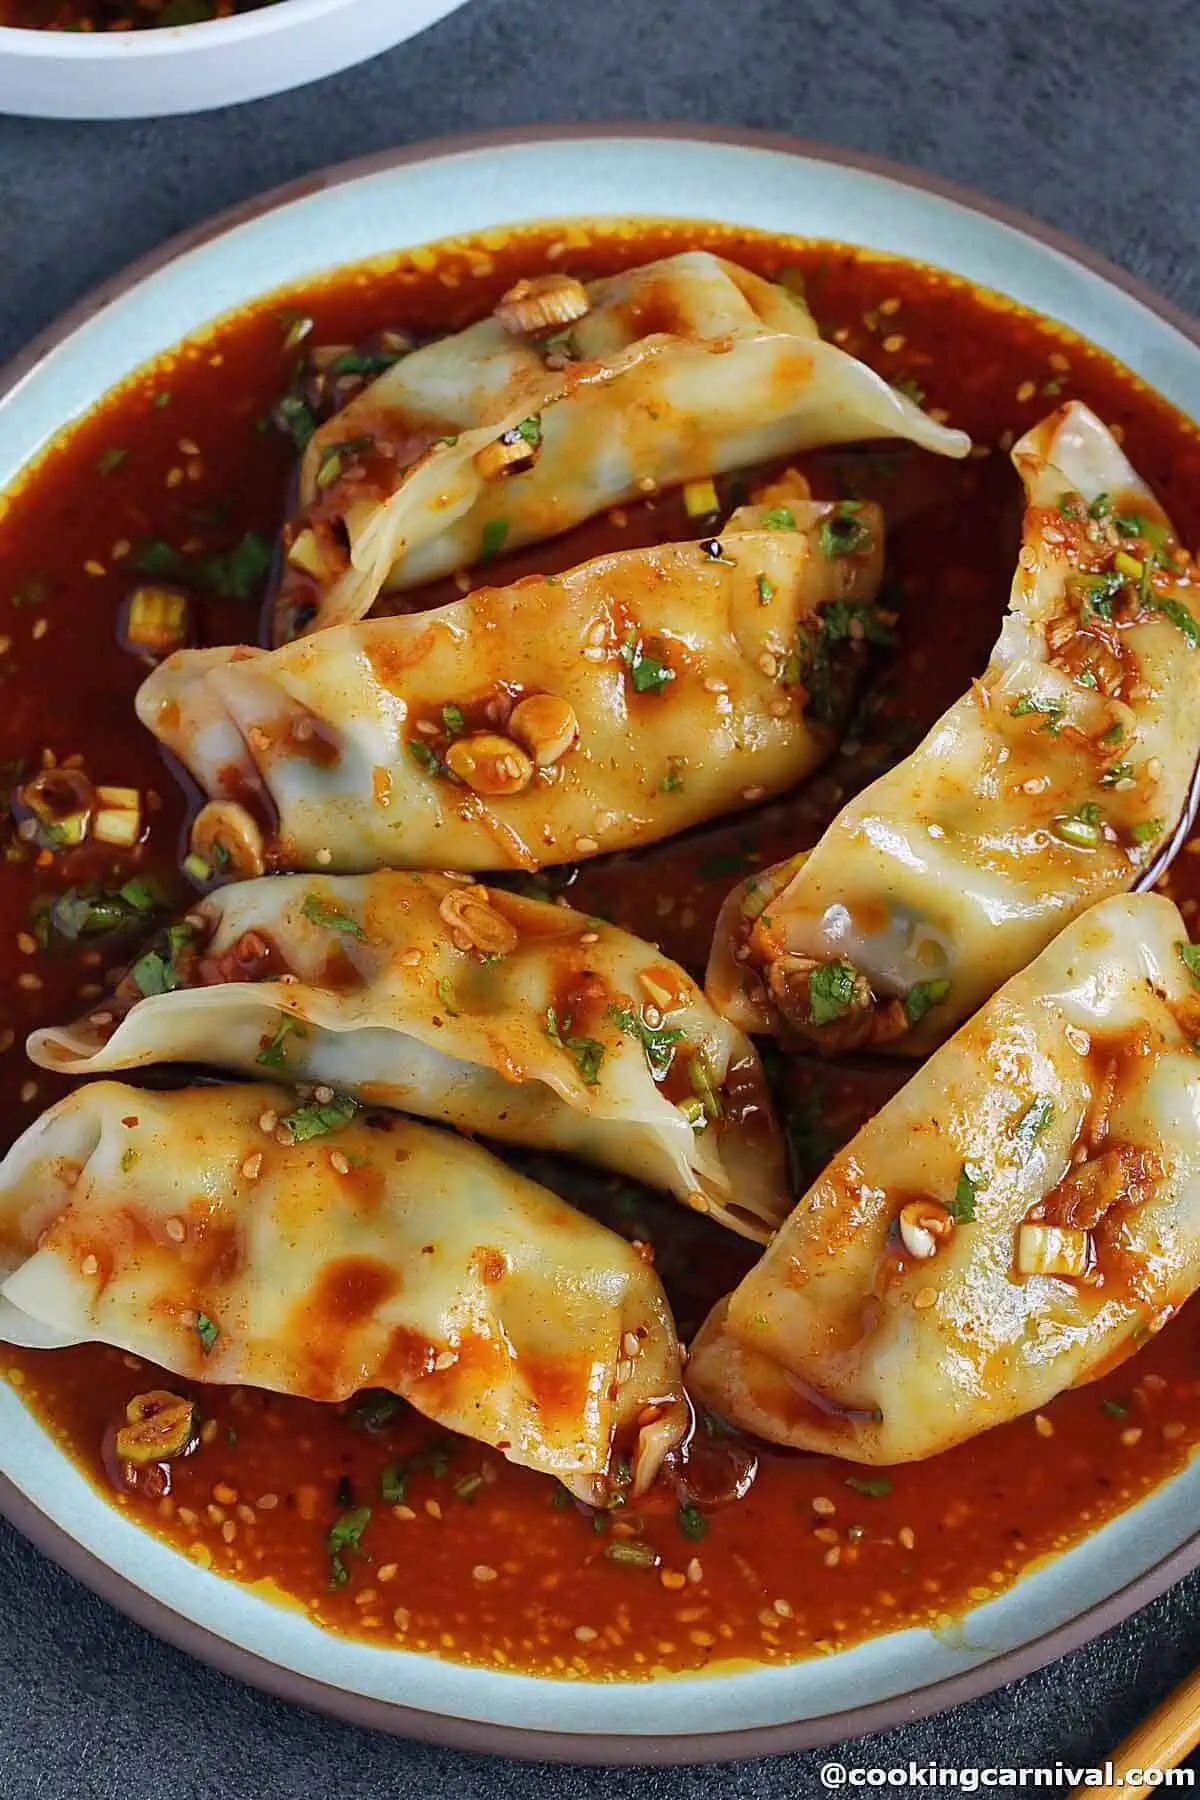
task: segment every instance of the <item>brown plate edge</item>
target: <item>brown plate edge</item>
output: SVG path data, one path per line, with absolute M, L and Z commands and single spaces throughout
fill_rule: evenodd
M 1090 1641 L 1157 1597 L 1200 1564 L 1200 1529 L 1175 1551 L 1115 1593 L 1048 1633 L 957 1675 L 869 1704 L 795 1722 L 716 1732 L 639 1736 L 548 1731 L 456 1718 L 348 1692 L 271 1662 L 220 1637 L 152 1597 L 89 1552 L 0 1475 L 0 1515 L 60 1567 L 144 1628 L 217 1670 L 283 1700 L 306 1704 L 353 1724 L 471 1752 L 554 1762 L 605 1765 L 665 1765 L 734 1760 L 809 1749 L 898 1726 L 983 1696 Z M 317 192 L 405 164 L 494 147 L 630 136 L 715 143 L 787 154 L 863 171 L 927 192 L 994 220 L 1055 250 L 1126 293 L 1200 347 L 1200 323 L 1113 263 L 1038 220 L 948 180 L 869 154 L 761 130 L 631 121 L 491 130 L 445 136 L 351 160 L 275 188 L 188 228 L 100 284 L 58 317 L 0 370 L 0 400 L 79 327 L 157 270 L 213 238 Z

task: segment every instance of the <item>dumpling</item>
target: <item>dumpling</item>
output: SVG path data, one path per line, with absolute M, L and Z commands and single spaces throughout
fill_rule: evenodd
M 137 696 L 138 717 L 186 764 L 207 794 L 248 804 L 268 828 L 267 865 L 352 872 L 378 868 L 532 869 L 644 844 L 791 786 L 828 754 L 867 641 L 883 631 L 874 603 L 882 575 L 883 525 L 876 506 L 805 503 L 778 509 L 771 529 L 730 530 L 707 543 L 674 543 L 602 556 L 557 577 L 529 578 L 504 589 L 482 589 L 425 614 L 367 621 L 269 652 L 226 648 L 177 652 L 150 675 Z M 259 830 L 247 819 L 258 865 L 264 854 Z
M 661 487 L 817 446 L 857 439 L 901 437 L 948 456 L 966 456 L 970 439 L 931 420 L 866 366 L 821 338 L 805 305 L 787 290 L 706 252 L 692 251 L 584 286 L 561 274 L 524 283 L 525 299 L 503 301 L 494 316 L 406 356 L 315 433 L 302 463 L 301 512 L 285 531 L 286 573 L 277 608 L 275 641 L 362 618 L 384 588 L 409 588 L 485 560 L 498 550 L 548 538 L 615 504 Z
M 28 1043 L 38 1065 L 77 1075 L 196 1060 L 241 1073 L 330 1085 L 372 1104 L 390 1106 L 510 1142 L 566 1151 L 661 1187 L 750 1237 L 766 1240 L 790 1204 L 780 1140 L 758 1059 L 747 1038 L 716 1014 L 684 971 L 638 938 L 575 911 L 435 874 L 383 873 L 367 877 L 279 877 L 238 883 L 212 893 L 132 967 L 113 1004 L 105 1004 L 72 1027 L 40 1029 Z
M 795 1209 L 757 1265 L 706 1322 L 688 1357 L 688 1384 L 695 1398 L 737 1424 L 773 1441 L 866 1463 L 889 1464 L 928 1457 L 1101 1375 L 1132 1354 L 1178 1310 L 1200 1282 L 1200 959 L 1170 901 L 1149 894 L 1108 898 L 1074 922 L 932 1057 L 837 1156 Z
M 633 1247 L 469 1142 L 392 1115 L 360 1115 L 351 1101 L 301 1105 L 290 1090 L 252 1085 L 151 1092 L 105 1081 L 82 1086 L 40 1118 L 0 1162 L 0 1340 L 46 1347 L 91 1341 L 114 1345 L 190 1380 L 251 1386 L 327 1402 L 340 1402 L 366 1386 L 391 1390 L 438 1423 L 501 1450 L 513 1461 L 558 1477 L 581 1498 L 600 1502 L 618 1481 L 618 1460 L 629 1457 L 634 1492 L 645 1488 L 686 1427 L 678 1345 L 667 1302 L 654 1272 Z
M 747 1030 L 791 1029 L 831 1055 L 865 1043 L 913 1054 L 933 1047 L 1067 923 L 1104 895 L 1149 880 L 1151 867 L 1188 829 L 1200 741 L 1200 580 L 1165 516 L 1106 428 L 1082 405 L 1072 402 L 1027 434 L 1012 450 L 1027 495 L 1024 542 L 1000 639 L 982 679 L 946 713 L 914 752 L 846 805 L 816 846 L 735 890 L 718 923 L 707 986 L 717 1006 Z

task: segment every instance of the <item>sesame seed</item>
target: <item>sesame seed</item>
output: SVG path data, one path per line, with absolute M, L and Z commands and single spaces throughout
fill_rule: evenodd
M 766 791 L 765 787 L 761 786 L 754 786 L 746 788 L 742 792 L 742 797 L 746 802 L 753 803 L 759 801 L 765 797 Z
M 497 1572 L 495 1568 L 485 1564 L 477 1564 L 473 1569 L 472 1574 L 475 1581 L 481 1583 L 489 1583 L 497 1579 Z
M 813 1512 L 823 1516 L 833 1516 L 836 1512 L 836 1504 L 826 1496 L 815 1496 L 810 1503 Z
M 84 567 L 85 572 L 94 578 L 102 578 L 106 573 L 105 565 L 93 559 L 85 560 Z
M 263 1160 L 263 1152 L 254 1153 L 244 1161 L 241 1167 L 241 1173 L 244 1178 L 250 1181 L 256 1180 L 261 1172 Z
M 404 1504 L 398 1504 L 392 1508 L 393 1516 L 403 1522 L 409 1522 L 416 1519 L 416 1512 L 410 1507 Z
M 1025 404 L 1035 396 L 1037 390 L 1035 382 L 1031 380 L 1026 380 L 1019 385 L 1016 394 L 1018 404 Z
M 194 443 L 191 439 L 185 438 L 179 438 L 177 446 L 180 452 L 185 456 L 194 457 L 200 454 L 199 446 Z
M 406 1632 L 410 1626 L 411 1616 L 407 1608 L 402 1607 L 395 1609 L 392 1616 L 394 1624 L 400 1632 Z
M 166 479 L 166 486 L 171 490 L 182 483 L 185 477 L 183 468 L 179 466 L 175 466 L 169 470 Z
M 319 1105 L 327 1105 L 332 1103 L 335 1097 L 333 1088 L 325 1084 L 319 1084 L 314 1087 L 313 1098 Z
M 36 620 L 32 628 L 31 636 L 36 641 L 41 639 L 47 634 L 49 627 L 49 622 L 43 617 Z
M 433 1363 L 434 1370 L 441 1372 L 453 1367 L 457 1360 L 457 1354 L 452 1349 L 445 1349 L 437 1354 Z
M 1058 351 L 1051 351 L 1047 359 L 1050 367 L 1056 371 L 1063 372 L 1069 370 L 1070 365 L 1069 360 L 1064 354 Z
M 581 1642 L 592 1642 L 597 1638 L 598 1634 L 594 1628 L 586 1625 L 580 1625 L 575 1628 L 574 1635 L 577 1640 Z
M 728 683 L 719 677 L 705 677 L 703 684 L 705 691 L 715 694 L 723 694 L 728 692 Z
M 270 1511 L 276 1509 L 279 1504 L 279 1495 L 269 1492 L 260 1496 L 256 1502 L 256 1508 L 260 1511 Z
M 276 1111 L 269 1109 L 261 1114 L 258 1122 L 260 1130 L 269 1135 L 273 1134 L 278 1124 L 278 1115 Z
M 581 855 L 589 855 L 598 851 L 599 847 L 598 841 L 590 837 L 583 836 L 575 840 L 575 851 Z
M 879 313 L 885 316 L 891 316 L 898 312 L 902 304 L 901 297 L 891 296 L 880 302 L 878 309 Z
M 903 348 L 906 340 L 903 334 L 893 333 L 883 339 L 881 347 L 886 353 L 896 353 Z
M 86 1276 L 93 1276 L 98 1273 L 99 1265 L 97 1257 L 93 1254 L 89 1254 L 83 1260 L 81 1264 L 81 1272 Z
M 1120 1443 L 1126 1447 L 1133 1447 L 1141 1441 L 1143 1434 L 1142 1428 L 1136 1426 L 1127 1428 L 1120 1433 Z
M 186 1238 L 186 1227 L 183 1221 L 177 1217 L 167 1218 L 164 1229 L 169 1239 L 176 1243 L 183 1243 Z
M 779 1616 L 785 1618 L 789 1618 L 793 1617 L 793 1609 L 790 1603 L 784 1598 L 776 1598 L 772 1604 L 774 1612 Z
M 422 960 L 422 953 L 420 949 L 415 948 L 402 952 L 398 960 L 403 966 L 412 967 L 418 966 Z
M 775 655 L 769 651 L 765 651 L 757 658 L 757 667 L 766 675 L 772 678 L 777 674 L 778 666 L 778 661 Z
M 1034 1416 L 1034 1424 L 1038 1435 L 1044 1438 L 1048 1438 L 1054 1435 L 1054 1426 L 1051 1420 L 1043 1414 L 1039 1413 Z
M 27 1104 L 31 1103 L 37 1095 L 38 1089 L 36 1081 L 27 1079 L 20 1088 L 20 1099 L 22 1103 Z
M 211 1492 L 213 1500 L 224 1506 L 233 1506 L 237 1504 L 239 1497 L 237 1490 L 222 1480 L 213 1485 Z
M 632 1359 L 636 1358 L 640 1350 L 640 1341 L 634 1331 L 626 1331 L 622 1338 L 622 1348 L 626 1356 Z
M 709 1632 L 698 1628 L 690 1630 L 689 1635 L 690 1640 L 699 1647 L 706 1648 L 713 1646 L 717 1639 Z
M 599 941 L 599 933 L 592 931 L 582 933 L 579 941 L 581 945 L 590 945 Z
M 394 1579 L 398 1572 L 398 1563 L 390 1562 L 379 1567 L 377 1574 L 377 1580 L 382 1584 L 388 1583 Z
M 663 1587 L 673 1591 L 681 1590 L 686 1584 L 686 1576 L 680 1571 L 665 1569 L 660 1572 L 660 1580 Z
M 590 646 L 584 648 L 581 654 L 583 658 L 595 662 L 604 660 L 606 654 L 604 649 L 599 647 Z
M 686 1574 L 687 1580 L 693 1584 L 697 1584 L 703 1579 L 703 1568 L 698 1558 L 692 1558 L 687 1565 Z
M 904 1549 L 911 1551 L 915 1546 L 915 1533 L 909 1525 L 900 1528 L 897 1534 L 899 1542 Z
M 840 1547 L 834 1546 L 825 1552 L 823 1559 L 824 1566 L 829 1567 L 835 1567 L 840 1560 L 841 1552 Z
M 1161 1426 L 1162 1436 L 1165 1441 L 1173 1441 L 1183 1436 L 1186 1430 L 1185 1423 L 1178 1421 L 1169 1421 Z
M 18 986 L 27 991 L 39 991 L 43 985 L 41 978 L 30 972 L 23 972 L 18 978 Z
M 333 854 L 331 849 L 327 847 L 320 847 L 315 853 L 315 860 L 317 864 L 324 867 L 330 865 L 333 859 Z
M 938 1297 L 937 1289 L 928 1285 L 919 1290 L 914 1299 L 913 1304 L 915 1309 L 924 1310 L 935 1305 Z
M 686 1197 L 688 1205 L 694 1210 L 701 1213 L 707 1213 L 709 1209 L 709 1204 L 705 1195 L 699 1190 L 690 1190 Z
M 434 1519 L 440 1521 L 443 1516 L 442 1509 L 440 1503 L 435 1499 L 430 1498 L 425 1501 L 425 1510 L 428 1515 Z
M 655 478 L 648 475 L 638 478 L 636 485 L 639 491 L 646 494 L 651 494 L 657 492 L 659 484 Z
M 792 709 L 791 702 L 781 696 L 769 702 L 768 711 L 772 717 L 781 718 L 788 716 Z

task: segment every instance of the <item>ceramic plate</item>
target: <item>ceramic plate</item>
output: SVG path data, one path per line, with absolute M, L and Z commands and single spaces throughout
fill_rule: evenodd
M 545 197 L 553 193 L 556 215 L 649 215 L 719 219 L 767 230 L 850 241 L 941 265 L 1059 319 L 1116 355 L 1188 413 L 1200 415 L 1200 342 L 1192 325 L 1115 271 L 1041 229 L 902 171 L 796 143 L 748 136 L 704 139 L 632 127 L 445 142 L 320 175 L 191 233 L 79 307 L 20 359 L 0 397 L 0 484 L 6 483 L 62 427 L 143 362 L 260 290 L 265 269 L 277 284 L 300 282 L 330 267 L 432 239 L 545 217 Z M 561 1683 L 463 1667 L 335 1638 L 245 1589 L 211 1575 L 134 1527 L 97 1496 L 0 1382 L 0 1505 L 35 1542 L 141 1622 L 217 1665 L 277 1692 L 373 1725 L 478 1749 L 579 1761 L 691 1761 L 801 1747 L 891 1725 L 989 1690 L 1108 1627 L 1200 1561 L 1200 1464 L 1082 1544 L 967 1616 L 949 1635 L 909 1629 L 831 1656 L 789 1666 L 647 1684 Z

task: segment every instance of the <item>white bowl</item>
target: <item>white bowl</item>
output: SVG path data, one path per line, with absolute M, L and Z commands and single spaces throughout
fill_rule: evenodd
M 462 4 L 464 0 L 280 0 L 257 11 L 194 25 L 114 33 L 55 32 L 0 27 L 0 112 L 29 116 L 84 119 L 130 118 L 184 113 L 233 104 L 284 91 L 342 70 L 410 38 Z
M 687 137 L 651 125 L 476 136 L 402 151 L 313 177 L 193 229 L 77 305 L 0 376 L 0 489 L 65 426 L 153 356 L 262 292 L 265 270 L 280 286 L 436 238 L 547 218 L 631 215 L 736 221 L 750 227 L 860 243 L 943 266 L 1060 320 L 1102 345 L 1192 416 L 1200 417 L 1200 343 L 1192 323 L 1068 240 L 946 185 L 866 158 L 748 133 Z M 102 1499 L 0 1379 L 0 1511 L 73 1573 L 157 1633 L 240 1678 L 365 1724 L 481 1750 L 560 1760 L 638 1763 L 727 1759 L 802 1747 L 888 1727 L 991 1690 L 1106 1629 L 1200 1563 L 1200 1459 L 1131 1509 L 942 1632 L 909 1628 L 809 1661 L 649 1683 L 556 1681 L 454 1663 L 325 1634 L 304 1615 L 197 1567 Z

